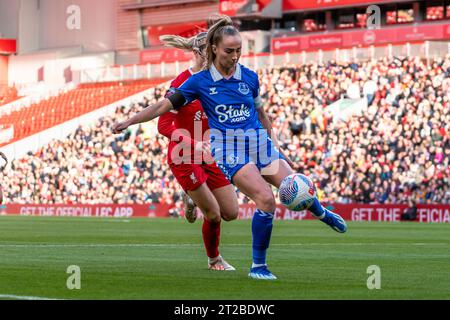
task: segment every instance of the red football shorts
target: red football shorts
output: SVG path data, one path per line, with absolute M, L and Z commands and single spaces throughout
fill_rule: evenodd
M 210 190 L 213 190 L 229 185 L 230 183 L 223 173 L 214 162 L 213 164 L 171 164 L 169 165 L 172 172 L 184 191 L 193 191 L 200 187 L 202 184 L 206 183 Z

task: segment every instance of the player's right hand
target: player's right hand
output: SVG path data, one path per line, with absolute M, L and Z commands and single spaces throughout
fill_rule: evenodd
M 113 135 L 114 134 L 118 134 L 122 132 L 123 130 L 127 129 L 129 125 L 128 124 L 125 120 L 124 122 L 119 122 L 114 124 L 112 128 Z
M 200 141 L 195 144 L 195 152 L 198 153 L 202 154 L 202 160 L 207 163 L 214 163 L 214 159 L 211 154 L 211 145 L 209 141 Z

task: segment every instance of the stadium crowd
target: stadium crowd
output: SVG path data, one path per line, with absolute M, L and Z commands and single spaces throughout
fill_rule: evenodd
M 359 63 L 317 63 L 259 70 L 262 98 L 283 148 L 297 166 L 296 170 L 312 177 L 316 182 L 322 202 L 407 203 L 412 200 L 418 203 L 450 203 L 450 55 L 427 63 L 416 57 L 385 59 Z M 37 152 L 11 162 L 9 170 L 4 171 L 3 183 L 6 200 L 11 203 L 142 203 L 146 202 L 179 203 L 179 188 L 166 164 L 167 139 L 157 134 L 156 121 L 130 129 L 123 135 L 111 135 L 113 121 L 119 120 L 161 99 L 167 87 L 162 86 L 155 89 L 155 94 L 141 103 L 118 108 L 114 118 L 102 118 L 93 126 L 82 126 L 65 139 L 54 141 Z M 350 88 L 355 86 L 369 101 L 368 109 L 343 121 L 333 121 L 333 114 L 324 108 L 348 94 Z M 249 200 L 240 193 L 239 200 L 244 203 Z

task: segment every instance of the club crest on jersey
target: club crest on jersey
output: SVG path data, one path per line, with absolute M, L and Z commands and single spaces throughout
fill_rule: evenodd
M 234 155 L 229 155 L 227 158 L 227 164 L 230 168 L 234 168 L 238 163 L 239 161 L 239 157 L 238 157 Z
M 238 89 L 240 93 L 244 94 L 242 95 L 247 95 L 250 91 L 250 90 L 247 84 L 243 82 L 239 83 L 239 89 Z

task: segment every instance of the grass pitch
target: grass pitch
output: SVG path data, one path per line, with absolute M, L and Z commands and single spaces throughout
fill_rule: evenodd
M 318 221 L 276 221 L 268 258 L 270 269 L 280 280 L 270 282 L 249 279 L 247 275 L 251 262 L 251 221 L 236 221 L 222 224 L 221 253 L 238 271 L 232 272 L 209 271 L 201 237 L 201 220 L 192 225 L 181 219 L 129 219 L 18 217 L 0 217 L 0 300 L 19 296 L 66 299 L 163 299 L 184 300 L 217 299 L 224 300 L 249 299 L 450 299 L 450 224 L 350 222 L 348 234 L 340 235 Z M 68 277 L 67 268 L 72 265 L 79 266 L 81 271 L 81 290 L 69 290 L 66 285 Z M 366 269 L 372 265 L 380 266 L 381 273 L 381 290 L 370 290 L 366 287 L 369 275 Z

